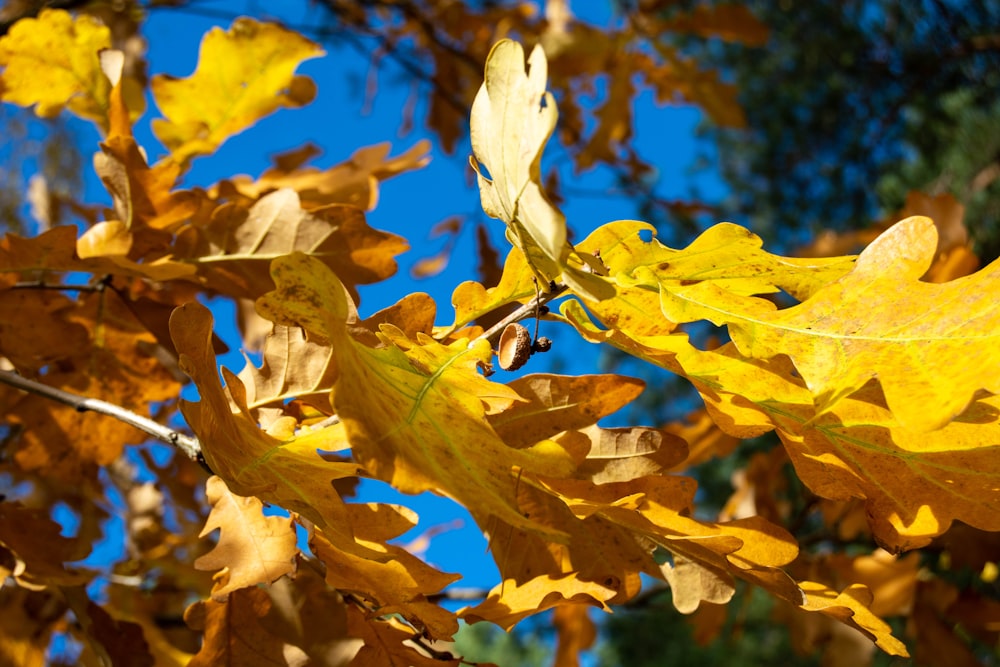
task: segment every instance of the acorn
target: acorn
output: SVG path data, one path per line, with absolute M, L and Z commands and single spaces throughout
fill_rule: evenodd
M 524 365 L 532 353 L 532 346 L 530 333 L 523 325 L 516 323 L 511 323 L 504 329 L 499 340 L 499 348 L 497 352 L 499 366 L 505 370 L 511 371 L 516 370 Z

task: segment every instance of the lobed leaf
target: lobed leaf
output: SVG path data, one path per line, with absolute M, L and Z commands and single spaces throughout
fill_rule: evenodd
M 225 600 L 229 594 L 237 589 L 271 583 L 295 570 L 294 562 L 298 552 L 295 530 L 289 517 L 264 516 L 262 503 L 256 498 L 238 496 L 232 493 L 221 478 L 213 476 L 206 483 L 206 498 L 212 509 L 199 537 L 204 537 L 217 529 L 221 529 L 219 541 L 210 552 L 199 557 L 194 564 L 197 569 L 210 571 L 215 570 L 212 598 L 217 601 Z
M 153 132 L 171 153 L 170 160 L 183 166 L 196 156 L 211 154 L 225 141 L 281 107 L 298 107 L 310 102 L 315 94 L 315 86 L 310 79 L 293 74 L 302 61 L 324 55 L 319 46 L 297 33 L 277 25 L 242 17 L 237 19 L 227 32 L 215 27 L 203 37 L 196 71 L 185 80 L 165 75 L 154 76 L 151 82 L 152 95 L 165 118 L 152 121 Z
M 376 348 L 354 339 L 347 328 L 353 308 L 337 276 L 317 260 L 298 253 L 278 259 L 272 265 L 272 276 L 278 289 L 258 299 L 258 311 L 273 322 L 301 326 L 331 342 L 339 374 L 333 390 L 333 405 L 346 430 L 355 458 L 374 476 L 409 494 L 428 490 L 447 495 L 486 514 L 496 514 L 517 525 L 532 525 L 517 510 L 514 492 L 517 470 L 536 470 L 555 475 L 564 474 L 574 465 L 568 454 L 555 443 L 545 442 L 521 451 L 507 446 L 496 434 L 485 419 L 486 413 L 499 411 L 521 397 L 507 387 L 486 380 L 478 373 L 478 365 L 490 361 L 490 346 L 484 339 L 471 344 L 464 338 L 445 346 L 420 333 L 414 342 L 393 325 L 382 325 Z
M 936 232 L 929 218 L 911 217 L 895 225 L 864 250 L 852 272 L 811 295 L 806 302 L 777 312 L 771 303 L 747 297 L 707 280 L 688 285 L 674 283 L 652 269 L 636 273 L 643 282 L 658 281 L 664 314 L 678 321 L 705 319 L 728 326 L 734 342 L 745 357 L 766 358 L 787 353 L 815 397 L 821 413 L 864 385 L 870 378 L 878 378 L 890 408 L 903 426 L 928 431 L 941 428 L 964 410 L 978 390 L 1000 393 L 1000 310 L 990 288 L 1000 274 L 1000 260 L 970 276 L 942 284 L 921 283 L 918 279 L 927 271 L 936 249 Z
M 25 107 L 34 105 L 40 117 L 54 117 L 65 107 L 81 118 L 93 121 L 107 131 L 108 125 L 108 109 L 111 84 L 101 69 L 98 52 L 111 46 L 110 29 L 95 18 L 84 14 L 76 18 L 64 10 L 43 9 L 37 18 L 26 18 L 16 22 L 0 41 L 0 64 L 5 67 L 0 77 L 3 100 Z
M 473 103 L 471 114 L 470 136 L 474 155 L 470 162 L 476 171 L 484 212 L 506 223 L 508 240 L 523 252 L 532 271 L 544 289 L 560 276 L 575 291 L 597 301 L 612 294 L 610 288 L 598 277 L 584 271 L 584 262 L 569 245 L 564 215 L 547 199 L 542 187 L 540 165 L 542 151 L 555 126 L 558 113 L 551 93 L 546 92 L 547 64 L 542 48 L 536 45 L 527 61 L 527 71 L 522 46 L 512 40 L 502 40 L 495 44 L 486 60 L 485 79 Z

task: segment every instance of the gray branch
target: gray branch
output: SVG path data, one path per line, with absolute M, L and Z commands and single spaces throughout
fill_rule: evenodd
M 40 395 L 71 407 L 80 412 L 91 411 L 113 417 L 142 431 L 153 438 L 177 447 L 192 460 L 203 464 L 200 447 L 198 440 L 114 404 L 101 400 L 78 395 L 31 380 L 13 372 L 0 370 L 0 382 L 28 392 Z

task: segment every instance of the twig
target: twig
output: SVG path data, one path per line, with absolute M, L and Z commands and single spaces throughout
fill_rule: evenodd
M 475 339 L 476 340 L 484 339 L 489 340 L 491 344 L 496 344 L 496 340 L 507 325 L 534 316 L 540 307 L 560 296 L 567 290 L 567 285 L 556 284 L 550 292 L 540 294 L 518 308 Z
M 80 412 L 91 411 L 113 417 L 144 432 L 154 438 L 177 447 L 191 459 L 198 462 L 204 467 L 208 469 L 201 454 L 200 445 L 197 439 L 186 435 L 126 409 L 105 401 L 78 395 L 31 380 L 12 372 L 0 370 L 0 382 L 28 392 L 40 395 L 73 408 Z
M 102 292 L 108 285 L 103 281 L 92 284 L 70 284 L 48 283 L 40 281 L 33 281 L 31 282 L 19 282 L 14 284 L 10 289 L 26 289 L 67 291 L 90 292 Z

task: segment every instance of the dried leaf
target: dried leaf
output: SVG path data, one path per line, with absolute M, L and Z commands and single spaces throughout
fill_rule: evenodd
M 236 297 L 255 299 L 274 287 L 266 269 L 275 258 L 297 251 L 317 257 L 337 274 L 341 281 L 353 290 L 356 285 L 380 281 L 395 273 L 397 266 L 393 257 L 409 247 L 401 237 L 373 229 L 367 225 L 362 210 L 346 205 L 333 205 L 309 211 L 303 210 L 297 193 L 288 188 L 265 195 L 247 210 L 232 204 L 224 205 L 215 210 L 207 224 L 195 222 L 181 232 L 175 253 L 197 268 L 199 274 L 210 288 Z
M 194 630 L 205 634 L 199 651 L 189 663 L 191 667 L 215 667 L 219 665 L 245 665 L 249 667 L 267 667 L 284 666 L 288 664 L 284 657 L 285 645 L 281 639 L 271 632 L 265 620 L 272 607 L 271 601 L 266 591 L 259 588 L 248 588 L 234 591 L 224 602 L 210 600 L 193 603 L 184 613 L 184 621 Z
M 209 571 L 219 570 L 213 577 L 212 600 L 222 601 L 234 590 L 262 584 L 268 584 L 295 570 L 294 559 L 299 552 L 296 543 L 296 535 L 290 518 L 263 515 L 263 503 L 255 498 L 245 498 L 232 493 L 221 478 L 213 475 L 206 484 L 206 496 L 212 510 L 200 535 L 204 537 L 217 529 L 222 529 L 219 541 L 210 552 L 198 558 L 194 564 L 197 569 Z

